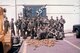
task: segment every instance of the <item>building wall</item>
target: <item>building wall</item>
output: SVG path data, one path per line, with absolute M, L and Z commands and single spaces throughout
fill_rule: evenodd
M 67 30 L 72 30 L 73 25 L 78 24 L 80 24 L 80 18 L 79 13 L 80 15 L 79 11 L 79 7 L 71 6 L 54 6 L 50 7 L 47 7 L 47 14 L 49 17 L 50 19 L 50 15 L 51 17 L 52 15 L 55 20 L 56 16 L 58 16 L 60 20 L 60 18 L 61 14 L 66 21 L 64 29 Z
M 47 10 L 47 15 L 49 18 L 50 20 L 50 16 L 53 16 L 54 20 L 57 15 L 60 19 L 61 14 L 63 16 L 66 21 L 65 25 L 64 29 L 65 27 L 65 30 L 72 30 L 72 26 L 76 24 L 80 24 L 80 8 L 79 4 L 80 6 L 80 1 L 78 0 L 17 0 L 17 4 L 26 4 L 30 5 L 31 3 L 31 5 L 44 4 L 48 4 L 57 5 L 55 6 L 46 6 Z M 11 7 L 7 6 L 8 7 L 4 6 L 3 7 L 7 8 L 7 13 L 6 13 L 10 21 L 11 18 L 15 18 L 15 10 L 14 6 L 9 6 Z M 6 0 L 0 0 L 0 4 L 5 4 L 14 5 L 14 0 L 13 1 L 9 0 L 4 1 Z M 17 14 L 21 12 L 22 12 L 22 8 L 24 7 L 21 6 L 17 6 Z M 61 5 L 63 6 L 60 6 Z M 66 5 L 68 6 L 65 6 Z

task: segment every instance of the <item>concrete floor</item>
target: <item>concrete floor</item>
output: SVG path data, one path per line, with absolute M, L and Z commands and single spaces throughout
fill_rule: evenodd
M 26 47 L 26 52 L 22 52 L 25 53 L 80 53 L 80 39 L 77 39 L 74 34 L 65 34 L 68 35 L 72 35 L 70 36 L 66 36 L 64 40 L 58 40 L 58 42 L 56 42 L 56 44 L 52 47 L 42 46 L 35 49 L 35 47 L 29 46 Z M 24 50 L 24 47 L 23 48 Z

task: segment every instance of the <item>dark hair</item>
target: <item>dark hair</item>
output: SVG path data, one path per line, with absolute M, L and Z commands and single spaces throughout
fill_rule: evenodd
M 10 20 L 15 20 L 13 18 Z
M 6 8 L 2 9 L 5 11 L 3 12 L 6 12 Z

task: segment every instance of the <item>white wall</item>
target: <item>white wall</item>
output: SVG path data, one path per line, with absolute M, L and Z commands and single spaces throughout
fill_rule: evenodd
M 71 6 L 54 6 L 50 7 L 47 7 L 47 12 L 48 14 L 46 15 L 50 16 L 48 17 L 53 16 L 55 20 L 56 16 L 58 16 L 60 19 L 61 14 L 66 21 L 65 28 L 65 30 L 72 30 L 72 26 L 75 24 L 80 24 L 80 20 L 79 16 L 80 18 L 79 13 L 79 7 Z M 49 14 L 50 13 L 52 14 Z
M 63 16 L 66 21 L 65 28 L 65 30 L 72 30 L 72 26 L 75 24 L 80 24 L 80 17 L 79 19 L 80 15 L 80 7 L 76 5 L 79 5 L 80 4 L 79 0 L 17 0 L 17 4 L 30 4 L 28 5 L 33 4 L 49 4 L 62 5 L 75 5 L 73 6 L 49 6 L 45 7 L 47 8 L 47 14 L 49 17 L 49 19 L 51 15 L 52 16 L 54 17 L 54 20 L 56 16 L 60 17 L 60 15 L 64 15 Z M 11 18 L 15 18 L 15 10 L 14 6 L 8 6 L 4 8 L 7 8 L 7 16 L 9 19 L 10 21 Z M 5 4 L 14 5 L 14 1 L 16 0 L 11 1 L 13 0 L 0 0 L 0 4 Z M 22 8 L 24 7 L 20 7 L 18 6 L 17 10 L 18 12 L 16 13 L 22 12 Z

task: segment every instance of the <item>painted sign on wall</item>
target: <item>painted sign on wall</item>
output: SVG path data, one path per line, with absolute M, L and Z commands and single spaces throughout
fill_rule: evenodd
M 37 16 L 44 17 L 46 16 L 46 10 L 45 5 L 26 5 L 25 7 L 24 5 L 23 12 L 23 16 L 26 17 L 33 17 Z

